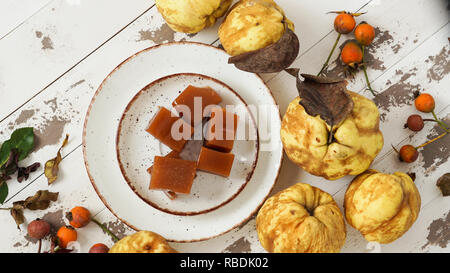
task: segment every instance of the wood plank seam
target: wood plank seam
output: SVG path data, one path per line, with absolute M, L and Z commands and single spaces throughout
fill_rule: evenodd
M 96 48 L 64 72 L 42 89 L 35 94 L 14 110 L 9 114 L 2 119 L 0 120 L 0 124 L 26 104 L 32 100 L 37 96 L 43 92 L 49 87 L 61 78 L 72 70 L 79 64 L 90 56 L 97 51 L 112 39 L 119 34 L 125 29 L 132 24 L 150 10 L 156 5 L 153 5 L 147 9 L 143 12 L 137 17 L 127 24 L 117 32 L 105 41 L 102 43 Z
M 27 22 L 33 17 L 40 12 L 45 8 L 54 2 L 56 0 L 53 0 L 49 2 L 42 7 L 40 8 L 35 12 L 27 18 L 22 22 L 8 32 L 4 35 L 1 38 L 0 36 L 0 41 L 4 38 L 11 34 L 13 32 Z
M 378 80 L 378 79 L 386 73 L 388 72 L 400 62 L 411 54 L 418 48 L 423 44 L 448 25 L 450 21 L 447 21 L 444 25 L 440 27 L 434 32 L 423 40 L 423 41 L 419 43 L 411 50 L 400 59 L 390 66 L 384 70 L 375 78 L 370 81 L 371 84 Z M 367 86 L 365 86 L 359 90 L 358 93 L 361 93 L 366 90 Z

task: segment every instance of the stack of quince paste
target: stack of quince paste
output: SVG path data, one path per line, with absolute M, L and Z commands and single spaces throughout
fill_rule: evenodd
M 190 85 L 173 101 L 172 105 L 181 117 L 173 115 L 171 111 L 163 107 L 154 115 L 146 131 L 173 150 L 165 156 L 155 156 L 153 165 L 147 170 L 151 175 L 150 190 L 163 190 L 170 199 L 174 200 L 178 194 L 190 194 L 197 170 L 203 171 L 226 177 L 230 175 L 235 156 L 231 151 L 234 145 L 235 133 L 237 129 L 238 118 L 236 114 L 229 112 L 224 108 L 217 105 L 223 100 L 211 87 L 197 87 Z M 210 109 L 206 114 L 210 117 L 207 125 L 207 135 L 196 161 L 187 160 L 180 155 L 182 151 L 197 126 L 203 127 L 204 116 L 196 115 L 195 111 L 205 112 Z M 176 123 L 181 124 L 180 129 L 184 132 L 177 132 L 173 129 Z M 199 99 L 201 108 L 195 109 L 195 99 Z M 182 111 L 188 110 L 189 114 Z
M 302 74 L 301 80 L 298 69 L 287 69 L 298 55 L 298 43 L 293 24 L 286 16 L 281 7 L 271 0 L 240 0 L 230 8 L 232 0 L 155 0 L 158 9 L 170 27 L 176 31 L 194 33 L 214 24 L 217 18 L 226 15 L 217 32 L 224 50 L 231 55 L 230 60 L 239 69 L 257 73 L 287 71 L 296 78 L 299 96 L 290 103 L 284 115 L 281 130 L 281 139 L 288 158 L 309 173 L 332 181 L 348 175 L 356 176 L 346 190 L 343 214 L 331 195 L 306 183 L 298 183 L 270 197 L 260 209 L 256 219 L 256 228 L 261 245 L 269 252 L 339 252 L 345 243 L 346 235 L 345 221 L 360 232 L 369 242 L 391 243 L 403 235 L 417 219 L 421 202 L 419 193 L 411 177 L 404 173 L 385 174 L 368 168 L 383 146 L 383 136 L 379 129 L 380 116 L 377 107 L 370 99 L 347 90 L 345 80 Z

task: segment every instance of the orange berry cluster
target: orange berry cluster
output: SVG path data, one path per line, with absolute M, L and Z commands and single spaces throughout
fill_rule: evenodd
M 417 160 L 419 155 L 418 150 L 450 133 L 450 131 L 447 125 L 439 119 L 437 117 L 434 111 L 435 107 L 435 101 L 432 95 L 426 93 L 422 93 L 417 95 L 415 99 L 415 106 L 418 111 L 425 113 L 430 113 L 433 115 L 433 119 L 424 119 L 419 115 L 415 114 L 408 117 L 405 127 L 415 132 L 420 131 L 424 128 L 424 121 L 430 121 L 438 123 L 440 127 L 444 130 L 444 133 L 416 147 L 410 144 L 402 146 L 398 152 L 399 158 L 402 162 L 411 163 Z
M 348 34 L 353 32 L 355 40 L 348 40 L 343 47 L 340 54 L 340 58 L 347 68 L 356 69 L 362 65 L 368 88 L 367 88 L 375 97 L 376 93 L 372 88 L 368 78 L 364 61 L 364 55 L 365 47 L 371 44 L 375 37 L 375 30 L 371 25 L 364 21 L 357 25 L 356 24 L 355 18 L 365 13 L 353 13 L 342 11 L 330 13 L 338 13 L 334 21 L 334 28 L 338 35 L 335 43 L 326 61 L 318 74 L 319 77 L 325 70 L 340 38 L 342 34 Z
M 89 210 L 80 206 L 78 206 L 73 208 L 70 212 L 66 214 L 66 217 L 69 221 L 69 225 L 60 227 L 57 232 L 55 237 L 52 238 L 52 242 L 61 250 L 65 250 L 71 241 L 72 242 L 77 241 L 78 235 L 76 228 L 80 228 L 84 227 L 90 223 L 92 219 L 91 214 Z M 50 233 L 50 225 L 47 221 L 40 219 L 36 219 L 28 224 L 28 235 L 33 238 L 40 240 L 42 239 Z M 101 243 L 99 244 L 95 244 L 90 248 L 89 253 L 106 253 L 110 250 L 106 245 Z M 51 252 L 58 252 L 53 246 Z M 39 250 L 40 253 L 40 247 Z

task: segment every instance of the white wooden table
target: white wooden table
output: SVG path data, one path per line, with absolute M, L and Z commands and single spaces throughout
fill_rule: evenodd
M 97 196 L 86 173 L 82 155 L 82 127 L 89 102 L 99 85 L 109 72 L 126 58 L 143 49 L 163 42 L 186 40 L 218 45 L 217 32 L 218 25 L 194 35 L 175 33 L 168 28 L 151 0 L 0 0 L 0 143 L 8 138 L 15 128 L 33 126 L 40 141 L 35 151 L 23 164 L 39 161 L 43 163 L 54 156 L 66 133 L 70 134 L 70 142 L 63 152 L 64 159 L 61 164 L 60 179 L 49 188 L 42 167 L 25 182 L 9 181 L 9 196 L 3 207 L 10 207 L 12 202 L 24 199 L 42 188 L 60 192 L 60 198 L 46 211 L 26 212 L 25 216 L 30 221 L 36 217 L 45 218 L 57 226 L 64 224 L 64 214 L 75 205 L 85 206 L 100 220 L 120 236 L 134 232 L 114 217 Z M 418 145 L 441 132 L 435 124 L 427 123 L 419 134 L 402 128 L 409 114 L 415 113 L 412 93 L 417 90 L 430 93 L 436 98 L 438 115 L 450 123 L 450 69 L 449 60 L 450 14 L 448 1 L 442 0 L 321 0 L 276 0 L 294 23 L 301 42 L 300 53 L 294 65 L 306 73 L 318 73 L 336 37 L 333 27 L 334 16 L 324 14 L 333 10 L 368 11 L 358 21 L 364 20 L 377 27 L 377 38 L 370 48 L 369 75 L 374 89 L 382 93 L 375 100 L 382 114 L 381 128 L 385 138 L 384 148 L 371 167 L 386 172 L 400 171 L 417 173 L 416 184 L 422 196 L 422 206 L 418 220 L 406 234 L 395 242 L 380 247 L 369 245 L 357 231 L 349 226 L 347 240 L 342 252 L 450 252 L 450 197 L 443 197 L 435 185 L 437 178 L 450 170 L 450 135 L 426 147 L 414 164 L 399 163 L 391 147 L 408 143 Z M 256 234 L 254 217 L 248 223 L 217 238 L 195 243 L 172 243 L 173 247 L 182 252 L 263 252 Z M 310 175 L 285 159 L 273 193 L 299 182 L 309 183 L 331 193 L 341 207 L 346 187 L 353 177 L 346 177 L 336 181 L 327 181 Z M 26 237 L 26 223 L 19 231 L 7 211 L 0 211 L 0 252 L 35 252 L 38 244 Z M 296 96 L 295 79 L 286 73 L 261 75 L 273 93 L 283 114 L 290 100 Z M 92 244 L 102 242 L 112 246 L 111 239 L 92 223 L 78 232 L 81 252 L 87 252 Z M 359 72 L 354 79 L 350 79 L 349 89 L 373 98 L 365 89 L 363 74 Z M 333 63 L 330 68 L 331 72 L 340 71 L 341 67 Z M 338 49 L 331 60 L 338 59 Z

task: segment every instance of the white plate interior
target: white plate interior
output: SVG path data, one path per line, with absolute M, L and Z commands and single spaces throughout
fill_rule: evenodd
M 166 213 L 154 208 L 138 197 L 124 180 L 117 162 L 115 143 L 118 125 L 124 109 L 135 94 L 149 83 L 168 75 L 179 73 L 197 73 L 206 75 L 224 82 L 239 94 L 248 105 L 269 106 L 272 110 L 276 105 L 273 96 L 260 77 L 255 74 L 240 71 L 227 62 L 229 57 L 223 50 L 204 44 L 188 42 L 162 44 L 144 50 L 132 56 L 115 69 L 103 82 L 94 96 L 87 112 L 83 134 L 83 150 L 87 172 L 93 185 L 99 196 L 112 213 L 132 228 L 139 230 L 150 230 L 160 234 L 170 241 L 185 242 L 205 240 L 222 234 L 243 223 L 253 215 L 268 196 L 277 178 L 282 158 L 282 149 L 280 136 L 281 120 L 279 111 L 271 111 L 266 119 L 259 118 L 260 111 L 256 112 L 250 107 L 251 111 L 257 122 L 260 144 L 258 159 L 252 178 L 238 196 L 224 206 L 208 213 L 192 216 L 180 216 Z M 268 137 L 265 132 L 272 132 Z
M 148 85 L 136 95 L 128 105 L 120 122 L 117 139 L 117 146 L 118 160 L 124 177 L 138 196 L 151 205 L 165 212 L 181 215 L 191 215 L 205 213 L 217 208 L 232 200 L 243 188 L 251 178 L 258 156 L 258 145 L 256 124 L 244 101 L 232 90 L 227 86 L 219 81 L 200 74 L 176 74 L 159 79 Z M 166 194 L 159 190 L 149 190 L 150 174 L 146 171 L 154 163 L 154 157 L 167 155 L 171 150 L 157 139 L 145 131 L 160 106 L 164 107 L 175 113 L 172 104 L 173 100 L 189 85 L 200 87 L 210 87 L 221 96 L 222 102 L 218 105 L 231 109 L 239 116 L 238 123 L 238 131 L 245 130 L 246 134 L 239 134 L 231 152 L 235 155 L 232 169 L 229 177 L 224 177 L 201 171 L 197 171 L 197 175 L 192 186 L 190 194 L 178 194 L 176 199 L 170 200 Z M 185 159 L 196 161 L 202 142 L 202 125 L 196 127 L 195 140 L 189 141 L 181 155 Z M 243 140 L 239 135 L 245 136 Z

